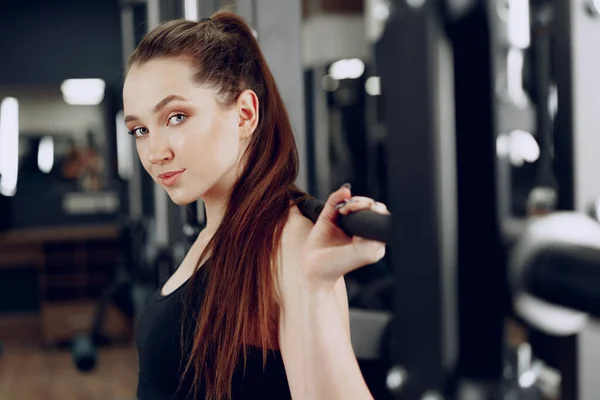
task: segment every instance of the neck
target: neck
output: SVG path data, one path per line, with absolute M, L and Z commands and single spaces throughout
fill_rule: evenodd
M 210 240 L 214 235 L 222 220 L 226 209 L 228 198 L 225 198 L 220 201 L 216 199 L 202 198 L 206 216 L 206 224 L 192 245 L 190 251 L 196 251 L 198 258 L 203 251 Z
M 204 230 L 211 237 L 212 237 L 220 225 L 222 221 L 228 205 L 234 185 L 242 169 L 241 156 L 243 152 L 240 152 L 236 166 L 232 167 L 219 181 L 219 182 L 203 195 L 202 199 L 204 203 L 206 218 L 206 226 Z
M 214 188 L 203 196 L 202 200 L 204 204 L 206 219 L 206 226 L 203 231 L 210 237 L 212 237 L 220 225 L 222 221 L 228 205 L 233 184 L 225 188 L 223 186 Z
M 224 214 L 226 210 L 228 198 L 217 202 L 204 201 L 205 210 L 206 216 L 206 226 L 204 230 L 208 236 L 213 236 L 216 231 L 223 220 Z

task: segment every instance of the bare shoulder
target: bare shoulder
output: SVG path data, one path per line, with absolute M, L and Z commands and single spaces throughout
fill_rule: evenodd
M 289 216 L 284 228 L 282 238 L 281 244 L 283 252 L 296 250 L 304 245 L 314 224 L 311 220 L 304 216 L 296 206 L 293 206 L 290 210 Z
M 285 287 L 298 281 L 299 275 L 302 271 L 302 262 L 304 249 L 311 231 L 314 227 L 314 223 L 302 214 L 298 207 L 294 205 L 290 209 L 288 218 L 284 226 L 278 250 L 278 261 L 277 265 L 279 282 L 280 288 L 283 288 L 285 293 Z
M 290 210 L 289 217 L 283 229 L 280 247 L 279 268 L 280 279 L 292 276 L 299 272 L 298 270 L 303 248 L 314 225 L 312 221 L 304 216 L 295 205 Z

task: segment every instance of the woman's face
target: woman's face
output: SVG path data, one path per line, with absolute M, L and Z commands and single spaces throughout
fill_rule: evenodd
M 248 114 L 242 101 L 229 109 L 225 109 L 217 103 L 214 90 L 192 83 L 193 69 L 187 61 L 179 59 L 151 60 L 140 66 L 132 67 L 125 81 L 123 95 L 125 118 L 128 129 L 135 137 L 137 150 L 142 164 L 153 180 L 164 187 L 171 198 L 177 205 L 184 205 L 206 196 L 220 196 L 227 193 L 235 182 L 248 125 L 243 116 Z

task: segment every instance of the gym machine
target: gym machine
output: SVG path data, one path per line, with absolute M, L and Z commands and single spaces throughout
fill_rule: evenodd
M 598 104 L 600 82 L 593 74 L 600 65 L 593 49 L 594 38 L 600 38 L 597 2 L 569 1 L 450 1 L 401 0 L 392 2 L 383 35 L 376 46 L 387 120 L 389 207 L 392 213 L 392 234 L 389 242 L 395 281 L 395 297 L 390 348 L 393 365 L 387 376 L 387 385 L 397 399 L 497 399 L 509 395 L 521 399 L 555 395 L 559 385 L 561 399 L 588 399 L 600 392 L 591 376 L 597 369 L 581 363 L 600 351 L 586 346 L 587 315 L 598 317 L 597 279 L 600 262 L 600 226 L 585 213 L 600 190 L 593 180 L 600 139 L 593 131 L 599 120 L 590 104 Z M 533 361 L 538 346 L 523 344 L 512 354 L 505 344 L 505 320 L 515 317 L 543 335 L 562 336 L 563 356 L 557 370 Z M 526 213 L 519 213 L 514 203 L 519 174 L 510 162 L 528 154 L 515 154 L 505 147 L 508 139 L 534 134 L 541 151 L 533 182 L 528 182 Z M 527 56 L 532 58 L 530 76 L 532 89 L 526 90 L 523 79 Z M 551 105 L 554 92 L 558 99 L 558 108 Z M 506 364 L 513 355 L 519 362 Z

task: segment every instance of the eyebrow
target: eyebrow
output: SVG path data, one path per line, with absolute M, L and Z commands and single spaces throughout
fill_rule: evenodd
M 187 99 L 181 96 L 172 94 L 166 97 L 159 102 L 153 107 L 152 112 L 154 114 L 158 113 L 160 111 L 170 103 L 174 101 L 188 101 Z M 133 115 L 129 115 L 125 117 L 125 121 L 126 123 L 134 120 L 139 120 L 139 117 Z

